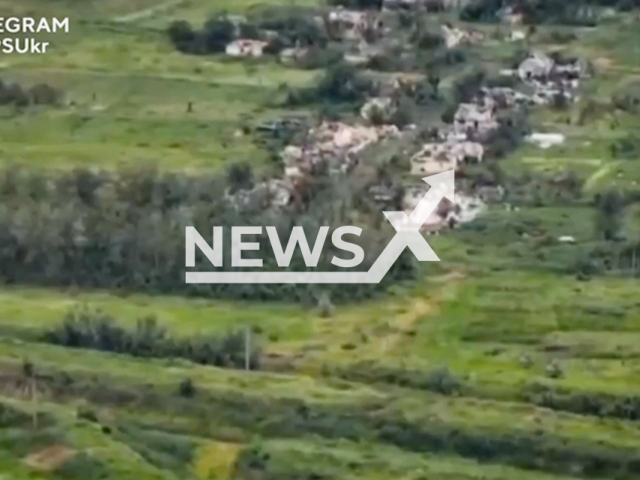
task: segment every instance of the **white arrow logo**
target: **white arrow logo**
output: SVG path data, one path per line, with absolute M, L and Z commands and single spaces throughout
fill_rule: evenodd
M 225 283 L 248 284 L 253 283 L 276 284 L 295 283 L 316 284 L 379 283 L 384 277 L 407 246 L 419 261 L 441 261 L 426 240 L 420 233 L 420 228 L 436 209 L 443 197 L 453 202 L 455 192 L 454 171 L 450 170 L 439 174 L 423 178 L 430 188 L 410 215 L 400 211 L 383 212 L 397 233 L 367 272 L 261 272 L 257 271 L 247 272 L 186 272 L 186 283 Z

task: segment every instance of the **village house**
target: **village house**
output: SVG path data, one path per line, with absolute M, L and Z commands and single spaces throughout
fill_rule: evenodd
M 521 63 L 518 69 L 518 75 L 522 81 L 527 82 L 535 80 L 547 79 L 550 75 L 554 66 L 554 61 L 549 57 L 543 53 L 539 52 L 534 52 L 526 59 Z
M 484 148 L 481 144 L 474 142 L 464 141 L 460 142 L 432 143 L 425 144 L 420 151 L 411 157 L 411 173 L 414 175 L 426 176 L 440 173 L 450 170 L 456 170 L 461 163 L 476 162 L 482 162 L 484 154 Z
M 264 50 L 268 43 L 264 41 L 244 39 L 239 39 L 229 43 L 226 47 L 225 52 L 228 56 L 237 57 L 259 57 L 263 55 Z
M 452 209 L 452 205 L 449 203 L 441 202 L 436 209 L 427 219 L 423 224 L 420 229 L 423 233 L 436 233 L 447 226 L 447 218 L 449 213 Z M 403 209 L 407 215 L 410 215 L 415 209 L 422 198 L 423 198 L 427 191 L 426 187 L 420 186 L 421 187 L 408 188 L 402 201 Z
M 483 36 L 480 32 L 466 31 L 457 28 L 444 25 L 442 27 L 446 47 L 450 49 L 462 45 L 470 45 L 475 44 L 483 40 Z
M 449 144 L 441 143 L 431 143 L 423 145 L 421 150 L 411 157 L 411 175 L 426 176 L 433 175 L 447 171 L 457 169 L 458 163 L 458 159 L 455 155 L 451 153 Z
M 476 136 L 483 136 L 490 132 L 498 127 L 498 123 L 495 117 L 495 105 L 484 106 L 473 103 L 461 103 L 458 108 L 454 117 L 454 132 L 456 133 L 469 135 L 469 133 Z
M 514 26 L 523 24 L 524 16 L 519 10 L 511 6 L 506 7 L 497 13 L 502 22 L 509 25 Z
M 328 22 L 334 33 L 342 38 L 346 40 L 358 40 L 363 38 L 368 31 L 380 34 L 383 28 L 383 23 L 375 12 L 371 11 L 364 11 L 348 10 L 343 8 L 339 8 L 330 12 L 328 16 Z
M 436 210 L 431 214 L 423 225 L 420 230 L 425 233 L 430 234 L 438 233 L 442 229 L 455 227 L 456 225 L 466 223 L 473 220 L 486 209 L 486 204 L 479 197 L 456 193 L 454 203 L 448 202 L 441 202 Z M 403 199 L 403 208 L 408 216 L 414 210 L 427 191 L 426 188 L 421 186 L 408 189 Z
M 522 41 L 526 39 L 527 37 L 527 33 L 523 30 L 512 30 L 507 38 L 508 41 L 513 42 Z
M 287 178 L 283 179 L 271 179 L 256 185 L 250 190 L 241 190 L 231 195 L 227 194 L 227 199 L 239 208 L 246 209 L 256 209 L 281 208 L 289 204 L 291 200 L 292 184 Z
M 519 105 L 532 103 L 532 100 L 530 96 L 509 87 L 494 87 L 490 88 L 484 87 L 480 89 L 480 93 L 485 99 L 489 98 L 498 108 L 510 108 Z
M 323 122 L 319 127 L 309 130 L 309 145 L 304 147 L 292 146 L 287 146 L 281 154 L 285 168 L 285 175 L 292 177 L 299 176 L 312 171 L 314 167 L 322 162 L 328 162 L 331 171 L 346 171 L 357 161 L 357 155 L 370 145 L 386 138 L 396 137 L 400 135 L 398 128 L 392 125 L 374 126 L 369 127 L 364 125 L 350 125 L 339 122 Z
M 454 142 L 434 143 L 427 143 L 423 145 L 419 152 L 411 157 L 411 173 L 414 175 L 433 175 L 451 170 L 456 170 L 462 163 L 481 162 L 484 156 L 484 147 L 479 142 L 455 141 Z

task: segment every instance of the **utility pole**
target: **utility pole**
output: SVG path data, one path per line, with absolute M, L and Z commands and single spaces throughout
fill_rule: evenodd
M 34 374 L 31 380 L 32 397 L 33 409 L 33 427 L 36 431 L 38 427 L 38 410 L 37 387 L 36 378 Z
M 251 352 L 251 328 L 250 326 L 246 326 L 245 331 L 245 368 L 248 372 L 250 369 L 250 365 L 251 355 L 250 350 Z

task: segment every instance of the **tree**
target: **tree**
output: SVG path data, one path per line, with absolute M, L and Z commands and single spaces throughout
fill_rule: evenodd
M 204 26 L 204 40 L 206 51 L 212 53 L 224 51 L 227 45 L 234 39 L 235 31 L 235 27 L 233 23 L 226 18 L 222 17 L 217 17 L 207 21 Z
M 251 166 L 247 163 L 238 163 L 230 166 L 227 172 L 227 180 L 229 187 L 229 192 L 233 194 L 240 190 L 250 190 L 254 185 L 253 172 Z
M 437 99 L 439 95 L 439 86 L 441 81 L 440 77 L 436 74 L 432 72 L 431 71 L 428 75 L 428 81 L 431 87 L 432 87 L 433 99 Z
M 37 380 L 35 370 L 33 363 L 26 359 L 22 363 L 22 375 L 24 380 L 27 385 L 27 389 L 34 405 L 33 414 L 33 428 L 36 429 L 38 425 L 37 422 L 38 417 L 37 406 Z
M 197 35 L 187 21 L 174 21 L 168 26 L 167 32 L 170 40 L 178 50 L 185 51 L 189 51 L 194 43 Z
M 354 67 L 343 62 L 339 62 L 329 67 L 325 72 L 318 85 L 316 90 L 317 94 L 320 98 L 336 102 L 348 102 L 362 100 L 367 92 L 371 90 L 372 83 L 360 76 L 358 72 Z
M 36 85 L 29 89 L 28 95 L 32 103 L 36 105 L 53 105 L 59 102 L 60 97 L 60 93 L 56 89 L 49 85 L 45 83 L 41 83 Z
M 601 236 L 606 240 L 614 240 L 620 232 L 622 221 L 622 215 L 624 208 L 623 200 L 620 194 L 614 190 L 610 190 L 602 194 L 596 195 L 596 214 L 595 221 L 596 233 Z

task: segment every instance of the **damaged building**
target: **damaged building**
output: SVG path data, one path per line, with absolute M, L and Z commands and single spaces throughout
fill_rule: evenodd
M 328 26 L 334 35 L 346 40 L 359 40 L 365 37 L 369 33 L 380 35 L 383 29 L 383 23 L 376 12 L 372 11 L 366 11 L 348 10 L 343 8 L 339 8 L 330 12 L 327 18 Z
M 460 142 L 430 143 L 423 145 L 422 149 L 411 157 L 411 173 L 414 175 L 425 176 L 437 174 L 450 170 L 456 170 L 462 163 L 477 163 L 482 162 L 484 155 L 484 148 L 480 143 L 474 142 L 464 141 Z
M 454 116 L 453 129 L 455 134 L 464 135 L 468 137 L 484 137 L 499 126 L 496 116 L 496 106 L 492 101 L 482 105 L 475 103 L 461 103 L 458 108 Z
M 265 47 L 268 45 L 268 42 L 256 40 L 242 39 L 238 39 L 228 44 L 225 49 L 225 53 L 229 56 L 236 57 L 259 57 L 263 55 Z
M 355 164 L 357 157 L 364 149 L 373 144 L 388 138 L 396 137 L 400 135 L 398 128 L 392 125 L 377 126 L 351 125 L 339 122 L 324 122 L 318 127 L 310 130 L 308 143 L 305 147 L 288 146 L 283 152 L 282 156 L 285 167 L 285 173 L 289 176 L 301 175 L 312 171 L 316 165 L 324 162 L 328 163 L 331 170 L 338 171 L 345 171 Z
M 487 205 L 483 202 L 481 198 L 456 192 L 454 204 L 445 199 L 440 203 L 435 211 L 430 215 L 421 228 L 421 231 L 428 234 L 436 233 L 446 228 L 452 228 L 459 224 L 467 223 L 474 220 L 486 209 Z M 403 201 L 403 208 L 406 214 L 410 215 L 427 192 L 428 187 L 424 186 L 407 189 Z
M 482 41 L 484 37 L 480 32 L 470 31 L 463 30 L 449 25 L 442 25 L 442 31 L 445 41 L 446 47 L 450 49 L 463 45 L 471 45 L 476 44 Z

